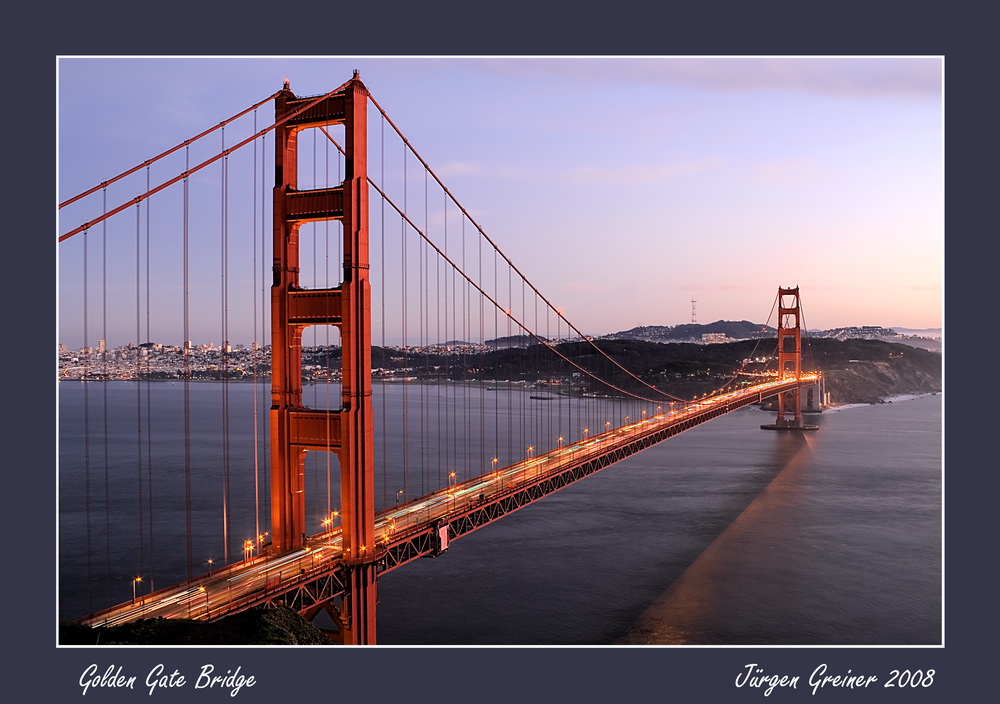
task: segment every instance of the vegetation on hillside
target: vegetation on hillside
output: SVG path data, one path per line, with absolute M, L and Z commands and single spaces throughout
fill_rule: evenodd
M 775 342 L 774 338 L 717 344 L 661 343 L 633 340 L 598 340 L 592 345 L 584 341 L 555 345 L 556 353 L 542 345 L 525 346 L 455 353 L 374 348 L 373 363 L 379 374 L 410 377 L 426 381 L 485 382 L 509 381 L 530 384 L 543 380 L 561 383 L 561 393 L 616 394 L 613 389 L 594 380 L 590 374 L 626 391 L 639 392 L 644 387 L 622 369 L 632 371 L 640 380 L 670 394 L 684 399 L 719 389 L 741 371 L 752 372 L 775 367 Z M 902 344 L 860 339 L 845 340 L 807 338 L 803 342 L 803 370 L 823 372 L 833 399 L 838 402 L 870 402 L 889 395 L 941 390 L 942 367 L 940 354 Z M 752 376 L 737 378 L 752 384 Z

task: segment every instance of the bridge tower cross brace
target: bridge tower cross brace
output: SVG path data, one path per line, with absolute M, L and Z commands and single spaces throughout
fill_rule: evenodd
M 336 451 L 340 466 L 340 510 L 343 541 L 343 564 L 347 566 L 349 586 L 339 608 L 338 628 L 344 644 L 375 643 L 376 568 L 375 559 L 372 386 L 371 381 L 371 293 L 369 275 L 367 144 L 367 90 L 356 74 L 337 91 L 295 116 L 287 117 L 315 100 L 296 97 L 287 83 L 275 99 L 275 135 L 276 179 L 273 193 L 272 402 L 270 413 L 272 530 L 270 550 L 279 555 L 304 547 L 307 532 L 304 463 L 307 451 Z M 314 410 L 303 406 L 301 345 L 303 329 L 320 323 L 340 328 L 342 352 L 342 397 L 340 410 Z M 303 223 L 340 219 L 343 232 L 343 281 L 339 287 L 328 289 L 303 289 L 299 284 L 299 230 Z M 345 176 L 340 187 L 299 191 L 297 173 L 297 137 L 302 130 L 344 125 Z

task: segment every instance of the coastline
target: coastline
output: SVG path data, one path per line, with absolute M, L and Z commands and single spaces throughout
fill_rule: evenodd
M 902 394 L 893 395 L 882 398 L 876 402 L 851 402 L 840 404 L 834 404 L 823 409 L 823 413 L 834 412 L 860 407 L 865 407 L 875 405 L 897 403 L 924 397 L 938 395 L 943 395 L 943 391 L 932 391 L 929 392 Z

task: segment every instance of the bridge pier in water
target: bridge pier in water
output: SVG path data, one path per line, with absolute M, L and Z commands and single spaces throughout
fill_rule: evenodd
M 778 359 L 778 377 L 794 378 L 796 382 L 801 382 L 801 339 L 799 290 L 797 286 L 793 288 L 778 288 L 778 328 L 777 337 Z M 774 424 L 762 424 L 761 429 L 797 431 L 816 430 L 820 426 L 803 423 L 802 386 L 798 384 L 791 390 L 777 393 L 777 416 Z

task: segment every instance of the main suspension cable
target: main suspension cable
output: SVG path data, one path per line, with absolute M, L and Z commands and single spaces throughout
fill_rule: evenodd
M 219 129 L 277 97 L 282 91 L 278 91 L 235 115 L 225 120 L 195 136 L 130 169 L 87 190 L 59 204 L 59 209 L 71 204 L 131 174 L 136 172 L 177 151 L 188 146 L 203 137 Z
M 657 393 L 677 401 L 684 400 L 667 393 L 644 381 L 622 366 L 584 334 L 564 316 L 561 309 L 557 309 L 526 277 L 487 234 L 449 190 L 393 122 L 374 98 L 369 93 L 369 99 L 386 121 L 395 131 L 402 141 L 460 210 L 465 217 L 474 225 L 481 235 L 508 264 L 528 285 L 550 309 L 556 313 L 581 339 L 589 344 L 601 355 L 636 381 Z
M 546 347 L 574 368 L 614 390 L 627 396 L 655 404 L 656 400 L 644 397 L 625 390 L 598 377 L 578 364 L 561 352 L 548 341 L 540 337 L 514 316 L 510 310 L 505 308 L 455 264 L 407 215 L 405 203 L 402 209 L 369 177 L 368 182 L 379 194 L 427 244 L 498 309 L 540 344 Z M 685 400 L 674 396 L 654 387 L 624 368 L 585 336 L 563 316 L 561 312 L 553 308 L 551 303 L 526 279 L 486 235 L 472 219 L 468 218 L 482 235 L 494 248 L 495 253 L 504 259 L 513 271 L 517 273 L 548 306 L 572 329 L 587 341 L 615 366 L 642 385 L 675 401 Z M 343 149 L 324 128 L 319 128 L 343 154 Z M 467 217 L 467 212 L 456 202 L 458 206 Z
M 58 241 L 63 241 L 99 222 L 104 220 L 128 208 L 132 205 L 137 205 L 147 198 L 177 182 L 204 168 L 273 130 L 317 104 L 342 89 L 343 85 L 336 89 L 311 100 L 300 108 L 290 113 L 274 123 L 233 146 L 156 187 L 113 209 L 104 213 L 96 219 L 82 225 L 59 237 Z

